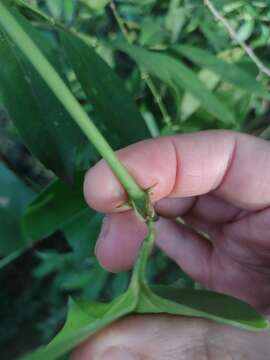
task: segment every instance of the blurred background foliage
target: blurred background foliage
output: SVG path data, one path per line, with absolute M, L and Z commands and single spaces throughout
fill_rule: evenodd
M 89 113 L 115 149 L 137 140 L 136 135 L 128 139 L 114 123 L 115 129 L 105 120 L 106 108 L 110 109 L 110 98 L 104 98 L 99 112 L 89 100 L 65 58 L 56 28 L 68 29 L 94 47 L 96 51 L 117 74 L 137 105 L 149 132 L 153 136 L 196 131 L 214 128 L 223 128 L 248 132 L 266 139 L 270 137 L 269 117 L 270 113 L 269 93 L 263 91 L 269 87 L 269 78 L 258 69 L 235 40 L 231 38 L 221 22 L 217 22 L 202 0 L 118 0 L 113 3 L 107 0 L 15 0 L 21 13 L 44 36 L 60 66 L 73 92 L 84 107 Z M 26 148 L 5 107 L 0 105 L 0 274 L 1 283 L 0 306 L 0 349 L 1 359 L 13 359 L 42 343 L 47 343 L 64 322 L 68 296 L 106 301 L 122 292 L 128 284 L 129 274 L 123 273 L 115 275 L 108 273 L 99 266 L 94 255 L 95 243 L 101 226 L 102 216 L 87 208 L 82 196 L 83 173 L 98 160 L 98 154 L 83 138 L 76 153 L 76 178 L 72 188 L 66 185 L 40 163 Z M 239 40 L 248 44 L 266 66 L 270 66 L 270 1 L 227 1 L 216 0 L 212 3 L 235 31 Z M 151 262 L 149 276 L 154 282 L 169 283 L 176 282 L 180 285 L 197 286 L 160 252 L 156 251 Z M 116 41 L 123 40 L 122 26 L 130 42 L 151 50 L 172 54 L 170 58 L 186 64 L 172 80 L 174 63 L 164 61 L 160 68 L 153 68 L 147 62 L 151 57 L 120 51 Z M 223 104 L 219 117 L 207 110 L 194 95 L 201 83 L 197 84 L 196 79 L 200 79 L 205 87 Z M 216 58 L 238 66 L 229 76 L 235 75 L 236 81 L 229 81 L 221 62 L 219 73 L 212 70 L 218 65 L 202 53 L 190 53 L 190 48 L 178 48 L 179 45 L 192 45 L 194 49 L 203 50 Z M 142 65 L 153 76 L 147 86 L 148 74 L 141 70 Z M 0 104 L 4 90 L 0 79 Z M 200 101 L 206 102 L 215 101 L 209 97 Z M 256 86 L 256 77 L 264 87 Z M 20 86 L 14 78 L 13 86 Z M 123 127 L 129 127 L 128 119 Z M 25 233 L 32 239 L 30 243 Z

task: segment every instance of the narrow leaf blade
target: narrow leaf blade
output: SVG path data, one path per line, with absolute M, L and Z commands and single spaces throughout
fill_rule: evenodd
M 193 95 L 207 111 L 225 124 L 234 124 L 235 122 L 234 116 L 230 110 L 201 82 L 194 72 L 193 72 L 184 64 L 181 61 L 166 53 L 151 52 L 139 47 L 129 45 L 121 42 L 116 45 L 120 50 L 125 52 L 136 62 L 148 72 L 159 79 L 164 82 L 173 89 L 183 89 Z
M 151 312 L 156 313 L 165 313 L 177 315 L 200 317 L 216 321 L 222 323 L 253 331 L 266 329 L 269 325 L 268 321 L 252 307 L 248 304 L 239 300 L 226 295 L 209 291 L 189 289 L 181 289 L 165 286 L 154 286 L 150 288 L 153 292 L 148 291 L 145 295 L 146 300 L 144 299 L 141 306 L 139 307 L 138 312 L 143 313 Z
M 221 76 L 222 79 L 238 86 L 246 91 L 263 98 L 270 99 L 270 92 L 259 82 L 248 73 L 233 63 L 229 63 L 223 60 L 218 58 L 210 53 L 200 48 L 187 45 L 177 45 L 172 48 L 173 53 L 182 55 L 187 58 L 193 62 L 197 65 L 208 69 L 212 71 Z
M 132 99 L 125 88 L 122 82 L 105 61 L 87 44 L 83 41 L 66 32 L 61 32 L 63 46 L 69 61 L 75 71 L 76 75 L 89 99 L 94 108 L 94 110 L 107 128 L 118 135 L 123 146 L 150 137 L 149 131 L 140 113 Z
M 26 58 L 17 47 L 13 44 L 0 26 L 0 56 L 1 60 L 0 75 L 0 92 L 4 107 L 13 121 L 21 136 L 24 142 L 34 154 L 43 164 L 65 180 L 72 182 L 74 171 L 75 156 L 77 147 L 81 142 L 82 138 L 81 133 L 75 125 L 69 115 L 51 91 L 37 72 Z M 58 64 L 52 48 L 39 33 L 29 25 L 25 19 L 15 11 L 11 10 L 16 19 L 32 39 L 39 47 L 53 65 L 57 68 Z

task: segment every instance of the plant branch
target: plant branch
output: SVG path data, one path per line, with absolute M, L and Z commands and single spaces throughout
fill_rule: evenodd
M 62 28 L 65 26 L 63 26 L 53 18 L 49 16 L 41 11 L 36 7 L 28 3 L 27 3 L 23 0 L 13 0 L 15 4 L 19 7 L 21 7 L 29 10 L 37 15 L 48 22 L 49 23 L 54 26 L 61 26 Z
M 94 124 L 53 67 L 36 45 L 16 20 L 1 0 L 0 5 L 0 23 L 5 31 L 30 62 L 40 75 L 51 90 L 66 109 L 73 119 L 81 129 L 86 136 L 93 144 L 101 155 L 106 161 L 125 189 L 140 213 L 145 217 L 145 213 L 147 206 L 148 199 L 146 193 L 139 187 L 135 181 L 129 174 L 127 170 L 117 157 L 112 149 L 98 129 Z
M 140 67 L 141 76 L 142 78 L 145 82 L 152 94 L 154 98 L 155 102 L 159 108 L 163 118 L 164 123 L 168 126 L 172 126 L 171 118 L 162 100 L 162 98 L 159 93 L 158 90 L 155 85 L 148 73 L 146 72 L 141 68 Z M 110 7 L 122 33 L 129 44 L 131 44 L 131 38 L 130 40 L 129 34 L 126 28 L 124 21 L 121 17 L 113 0 L 110 3 Z
M 147 236 L 144 241 L 139 252 L 135 265 L 133 269 L 133 272 L 131 280 L 130 287 L 135 289 L 141 287 L 141 285 L 145 285 L 145 287 L 147 282 L 146 280 L 146 276 L 147 264 L 152 252 L 154 246 L 156 234 L 154 221 L 153 219 L 149 221 L 148 220 L 147 226 L 148 224 L 148 232 Z
M 131 43 L 131 41 L 129 37 L 129 34 L 126 28 L 124 20 L 122 18 L 119 13 L 115 4 L 113 0 L 110 3 L 110 7 L 118 25 L 122 33 L 128 42 L 129 43 Z
M 252 48 L 239 38 L 235 30 L 234 30 L 226 19 L 226 18 L 222 16 L 214 5 L 211 1 L 212 0 L 204 0 L 205 5 L 206 5 L 217 21 L 220 21 L 227 30 L 231 38 L 239 44 L 250 58 L 256 65 L 260 71 L 270 77 L 270 69 L 262 63 L 262 62 L 257 56 L 254 52 Z

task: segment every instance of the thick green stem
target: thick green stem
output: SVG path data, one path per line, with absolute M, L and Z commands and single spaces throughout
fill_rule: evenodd
M 106 161 L 113 171 L 139 210 L 143 215 L 146 208 L 147 201 L 147 197 L 145 193 L 137 184 L 129 174 L 127 170 L 119 160 L 110 146 L 84 110 L 56 71 L 32 40 L 16 20 L 1 0 L 0 5 L 0 24 L 9 36 L 28 59 L 55 95 L 63 105 L 83 132 L 96 148 L 100 154 Z

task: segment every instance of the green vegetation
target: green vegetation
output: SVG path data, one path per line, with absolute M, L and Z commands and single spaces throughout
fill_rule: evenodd
M 66 304 L 69 297 L 68 317 L 64 327 L 49 345 L 27 356 L 26 359 L 55 359 L 65 354 L 87 337 L 117 319 L 129 313 L 167 313 L 203 317 L 252 330 L 267 328 L 267 322 L 250 306 L 235 299 L 202 290 L 194 290 L 196 284 L 161 253 L 153 249 L 155 237 L 154 214 L 149 203 L 147 193 L 141 190 L 115 155 L 113 150 L 152 136 L 190 132 L 214 128 L 223 128 L 252 133 L 267 139 L 270 133 L 266 119 L 269 114 L 269 96 L 268 85 L 270 4 L 265 1 L 214 1 L 209 3 L 197 0 L 146 1 L 134 0 L 126 1 L 60 0 L 56 1 L 5 0 L 0 3 L 0 127 L 0 154 L 2 161 L 0 168 L 0 257 L 1 278 L 5 286 L 0 299 L 2 313 L 0 331 L 4 346 L 0 350 L 4 358 L 11 359 L 25 354 L 54 337 L 65 321 Z M 132 274 L 111 275 L 99 266 L 94 255 L 95 244 L 103 217 L 87 207 L 82 196 L 83 175 L 101 156 L 105 159 L 125 188 L 129 196 L 129 203 L 148 225 L 149 233 L 142 247 Z M 164 286 L 148 285 L 161 282 Z M 8 281 L 15 276 L 17 281 Z M 175 281 L 178 285 L 169 287 Z

